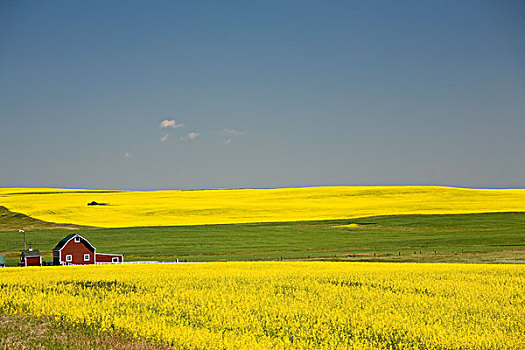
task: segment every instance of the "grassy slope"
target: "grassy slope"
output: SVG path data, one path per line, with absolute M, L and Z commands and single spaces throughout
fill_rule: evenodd
M 64 349 L 87 350 L 93 349 L 106 350 L 114 349 L 125 350 L 152 349 L 169 349 L 169 346 L 165 344 L 155 344 L 142 340 L 133 340 L 128 336 L 124 334 L 107 332 L 103 333 L 96 330 L 81 326 L 76 327 L 68 324 L 58 322 L 50 317 L 44 317 L 40 318 L 26 315 L 8 315 L 0 314 L 0 349 L 51 349 L 55 350 Z
M 87 228 L 82 226 L 66 224 L 59 224 L 51 223 L 29 217 L 23 214 L 9 211 L 6 207 L 0 206 L 0 231 L 17 230 L 22 228 L 26 230 L 39 229 L 70 229 Z
M 138 260 L 167 260 L 184 259 L 190 261 L 269 259 L 300 259 L 313 258 L 382 261 L 468 261 L 472 262 L 525 261 L 525 213 L 492 213 L 488 214 L 396 216 L 344 220 L 316 221 L 285 223 L 160 227 L 106 229 L 92 229 L 80 228 L 77 232 L 84 236 L 96 247 L 98 252 L 123 253 L 127 261 Z M 27 240 L 44 253 L 44 260 L 51 261 L 51 250 L 57 242 L 72 231 L 49 224 L 40 229 L 27 230 Z M 0 226 L 0 252 L 6 252 L 10 266 L 16 264 L 19 249 L 23 243 L 17 228 L 26 221 L 31 224 L 31 218 L 19 216 L 15 226 L 6 231 L 7 225 Z M 350 223 L 358 223 L 359 227 L 351 228 L 333 227 Z

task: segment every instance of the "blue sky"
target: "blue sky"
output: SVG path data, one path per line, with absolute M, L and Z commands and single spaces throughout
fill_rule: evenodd
M 439 184 L 473 187 L 525 187 L 525 5 L 518 1 L 311 1 L 0 1 L 0 186 L 37 186 L 127 189 L 251 187 L 273 187 L 350 184 Z

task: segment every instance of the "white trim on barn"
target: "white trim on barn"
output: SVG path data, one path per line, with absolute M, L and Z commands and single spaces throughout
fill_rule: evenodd
M 95 253 L 96 248 L 86 239 L 78 234 L 76 234 L 64 243 L 63 246 L 58 250 L 60 251 L 73 239 L 75 239 L 75 243 L 80 243 L 82 238 L 84 240 L 85 240 L 94 251 Z M 79 241 L 77 242 L 76 238 L 79 238 Z
M 22 252 L 21 257 L 20 263 L 24 262 L 23 263 L 23 266 L 25 267 L 29 266 L 27 264 L 27 260 L 28 258 L 25 253 L 26 251 L 20 251 Z M 38 254 L 39 262 L 39 266 L 42 266 L 42 257 L 41 253 L 37 250 L 39 255 Z M 34 250 L 30 247 L 28 251 L 27 252 L 31 252 Z M 34 258 L 37 256 L 32 256 L 29 258 Z M 23 260 L 22 258 L 23 256 Z
M 62 260 L 62 250 L 74 239 L 74 243 L 82 243 L 89 251 L 93 253 L 93 264 L 104 263 L 124 263 L 124 254 L 97 253 L 96 248 L 85 238 L 78 234 L 70 234 L 58 243 L 57 246 L 53 249 L 53 253 L 57 251 L 58 260 L 61 265 L 64 264 L 70 265 L 71 260 L 68 261 L 67 258 L 68 254 L 65 261 Z M 102 256 L 106 256 L 106 259 L 110 259 L 110 262 L 101 262 L 97 261 L 97 255 Z M 91 264 L 90 259 L 86 260 L 86 254 L 84 254 L 83 259 L 84 262 L 88 262 L 88 264 Z M 119 261 L 117 262 L 113 261 L 116 257 Z M 76 253 L 72 254 L 76 257 Z M 55 259 L 55 256 L 52 258 Z
M 86 246 L 87 248 L 91 247 L 93 250 L 93 263 L 95 263 L 96 257 L 96 249 L 87 239 L 82 236 L 78 234 L 73 234 L 68 240 L 63 243 L 61 247 L 57 250 L 53 249 L 53 251 L 57 251 L 59 255 L 59 262 L 61 266 L 63 264 L 62 255 L 62 251 L 73 239 L 75 243 L 82 243 L 83 239 L 89 246 L 90 247 Z M 67 261 L 67 255 L 65 263 L 69 263 Z
M 28 257 L 24 256 L 24 266 L 27 267 L 27 258 Z M 39 263 L 41 267 L 42 265 L 42 256 L 39 256 Z
M 120 257 L 122 261 L 122 263 L 124 262 L 124 258 L 123 254 L 119 254 L 103 253 L 95 253 L 94 260 L 95 260 L 94 262 L 95 264 L 104 263 L 109 263 L 107 262 L 97 262 L 96 259 L 97 254 L 100 255 L 107 255 L 112 256 L 112 260 L 117 257 Z M 118 260 L 117 263 L 119 263 Z M 114 262 L 110 262 L 113 263 L 115 263 Z

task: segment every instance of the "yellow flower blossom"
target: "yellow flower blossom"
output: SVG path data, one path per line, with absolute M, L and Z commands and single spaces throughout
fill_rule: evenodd
M 285 188 L 281 189 L 247 189 L 180 191 L 102 191 L 47 189 L 26 189 L 6 188 L 0 189 L 0 204 L 15 212 L 19 212 L 44 221 L 102 227 L 159 226 L 217 224 L 340 219 L 384 215 L 427 214 L 460 214 L 469 213 L 525 211 L 525 189 L 468 189 L 432 186 L 348 186 L 340 187 Z M 107 206 L 86 206 L 93 201 L 111 204 Z
M 176 349 L 492 349 L 525 349 L 525 267 L 519 265 L 352 263 L 293 262 L 238 263 L 173 264 L 157 265 L 152 264 L 64 267 L 6 268 L 0 270 L 0 312 L 55 316 L 55 320 L 97 331 L 118 330 L 136 338 L 169 343 Z

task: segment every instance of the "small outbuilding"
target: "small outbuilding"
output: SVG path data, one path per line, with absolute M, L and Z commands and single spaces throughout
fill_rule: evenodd
M 53 265 L 81 265 L 101 263 L 123 263 L 123 254 L 106 254 L 96 253 L 95 247 L 85 238 L 77 234 L 70 234 L 60 241 L 53 250 Z
M 20 266 L 42 266 L 42 258 L 39 250 L 35 250 L 30 247 L 28 250 L 21 250 Z

